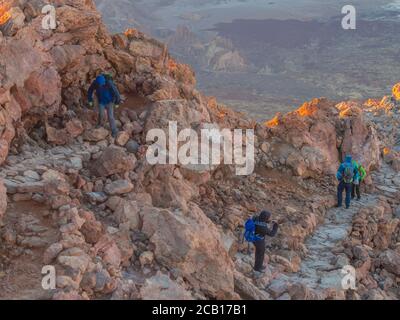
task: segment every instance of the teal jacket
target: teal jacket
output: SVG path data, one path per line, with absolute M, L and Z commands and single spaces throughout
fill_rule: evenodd
M 357 180 L 359 180 L 360 177 L 359 176 L 358 168 L 354 165 L 352 157 L 348 155 L 347 157 L 346 155 L 345 161 L 340 165 L 336 175 L 336 176 L 339 182 L 343 180 L 343 176 L 346 168 L 350 167 L 352 169 L 353 173 L 353 177 L 352 181 Z

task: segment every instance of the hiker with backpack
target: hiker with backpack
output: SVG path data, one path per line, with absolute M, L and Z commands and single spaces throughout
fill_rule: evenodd
M 103 74 L 106 80 L 107 84 L 108 85 L 110 86 L 112 90 L 114 90 L 116 97 L 115 101 L 116 105 L 119 105 L 121 102 L 121 98 L 118 90 L 114 82 L 112 73 L 108 72 L 106 72 Z
M 361 165 L 363 164 L 358 163 L 355 161 L 353 161 L 353 164 L 356 168 L 358 172 L 358 180 L 354 180 L 352 190 L 352 199 L 355 199 L 356 194 L 357 196 L 357 200 L 361 200 L 361 185 L 365 179 L 365 178 L 367 174 L 366 169 Z
M 272 222 L 272 228 L 269 228 L 268 224 L 271 222 L 271 218 L 272 214 L 269 212 L 264 210 L 257 216 L 250 219 L 246 221 L 245 225 L 245 229 L 244 238 L 249 244 L 253 243 L 255 247 L 255 256 L 254 271 L 259 272 L 265 272 L 266 268 L 263 264 L 265 255 L 266 245 L 265 237 L 267 236 L 274 237 L 277 233 L 278 229 L 278 225 L 276 222 Z
M 103 75 L 99 75 L 91 85 L 88 91 L 88 98 L 89 106 L 93 108 L 93 93 L 95 92 L 98 99 L 99 107 L 99 114 L 97 127 L 103 126 L 104 115 L 104 111 L 107 110 L 108 118 L 112 132 L 112 136 L 115 138 L 118 132 L 114 116 L 114 108 L 118 108 L 121 101 L 120 95 L 117 89 L 112 80 L 112 78 L 107 80 L 106 76 L 102 74 Z
M 359 176 L 357 168 L 354 166 L 351 155 L 347 155 L 344 162 L 340 166 L 337 172 L 336 176 L 339 182 L 337 190 L 337 194 L 338 202 L 337 207 L 342 207 L 343 197 L 343 191 L 347 192 L 346 193 L 346 200 L 345 198 L 346 209 L 349 209 L 351 202 L 351 195 L 354 181 L 359 181 Z

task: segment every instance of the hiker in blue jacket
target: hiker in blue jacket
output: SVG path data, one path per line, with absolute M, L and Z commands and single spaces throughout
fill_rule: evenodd
M 337 172 L 336 176 L 339 183 L 337 191 L 337 195 L 338 201 L 337 207 L 342 207 L 343 197 L 343 191 L 346 191 L 346 201 L 345 199 L 346 209 L 350 208 L 351 201 L 351 196 L 353 185 L 353 183 L 359 181 L 359 175 L 358 170 L 355 166 L 352 160 L 352 155 L 347 155 L 344 162 L 340 166 Z
M 275 222 L 272 223 L 272 228 L 269 228 L 268 225 L 271 221 L 272 214 L 270 212 L 263 210 L 259 216 L 254 218 L 255 223 L 256 225 L 255 229 L 255 233 L 258 239 L 254 242 L 255 248 L 255 258 L 254 271 L 261 272 L 265 272 L 266 268 L 263 264 L 265 255 L 266 244 L 265 237 L 268 236 L 273 237 L 277 234 L 278 228 L 278 224 Z
M 106 108 L 107 112 L 109 121 L 112 132 L 112 136 L 115 138 L 118 132 L 114 116 L 114 107 L 118 108 L 121 100 L 118 90 L 114 84 L 112 80 L 108 79 L 103 75 L 99 75 L 91 85 L 88 91 L 88 101 L 90 106 L 93 107 L 93 94 L 95 90 L 99 105 L 99 110 L 98 127 L 103 125 L 104 115 L 104 111 Z

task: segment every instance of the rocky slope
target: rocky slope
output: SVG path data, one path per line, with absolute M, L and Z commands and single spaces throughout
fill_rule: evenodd
M 312 235 L 323 228 L 334 204 L 335 183 L 333 174 L 343 154 L 350 152 L 372 172 L 367 182 L 366 190 L 375 199 L 375 193 L 382 194 L 378 202 L 367 202 L 367 207 L 355 207 L 341 225 L 349 227 L 354 213 L 353 230 L 329 242 L 340 248 L 332 254 L 363 266 L 363 284 L 353 297 L 370 298 L 398 298 L 399 221 L 395 217 L 399 209 L 398 173 L 399 169 L 399 116 L 388 101 L 347 102 L 337 105 L 325 99 L 317 99 L 305 104 L 296 111 L 273 119 L 267 123 L 258 123 L 197 92 L 194 73 L 189 66 L 178 63 L 170 57 L 166 46 L 132 28 L 124 33 L 110 36 L 91 0 L 55 0 L 58 24 L 55 31 L 41 29 L 43 0 L 32 1 L 10 1 L 13 26 L 0 36 L 0 160 L 1 164 L 0 205 L 1 231 L 0 254 L 0 298 L 107 299 L 266 299 L 351 298 L 335 286 L 321 288 L 311 285 L 316 280 L 298 275 L 310 259 Z M 247 177 L 237 177 L 232 166 L 219 166 L 201 171 L 178 165 L 149 165 L 145 158 L 147 148 L 146 133 L 153 128 L 167 129 L 169 121 L 177 121 L 179 128 L 191 128 L 199 132 L 208 122 L 223 128 L 250 128 L 256 131 L 257 172 Z M 113 140 L 107 130 L 95 128 L 96 112 L 85 108 L 86 91 L 93 78 L 101 71 L 112 71 L 126 102 L 116 114 L 121 133 Z M 271 209 L 282 226 L 279 233 L 268 245 L 269 270 L 264 276 L 253 274 L 251 270 L 252 256 L 247 254 L 247 246 L 240 242 L 243 220 L 263 208 Z M 42 265 L 55 265 L 57 272 L 56 290 L 44 291 L 39 284 Z M 366 225 L 365 214 L 372 219 Z

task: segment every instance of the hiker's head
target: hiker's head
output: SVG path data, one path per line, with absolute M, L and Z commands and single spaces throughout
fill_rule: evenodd
M 106 84 L 106 80 L 104 76 L 105 75 L 99 75 L 96 79 L 96 83 L 101 86 L 105 85 Z
M 269 222 L 271 219 L 272 214 L 268 211 L 264 210 L 260 213 L 259 218 L 259 220 L 263 222 Z
M 345 160 L 345 162 L 350 163 L 352 162 L 352 156 L 350 155 L 346 155 Z

